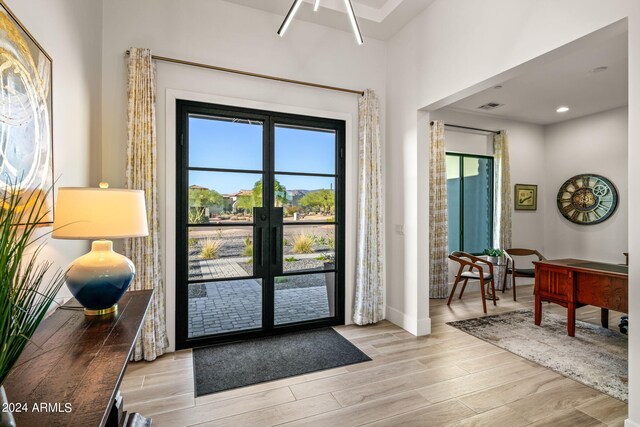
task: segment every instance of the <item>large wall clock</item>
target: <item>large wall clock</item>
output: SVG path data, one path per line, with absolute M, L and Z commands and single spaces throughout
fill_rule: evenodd
M 618 199 L 617 191 L 613 183 L 606 178 L 602 176 L 594 174 L 581 174 L 573 177 L 568 180 L 560 187 L 557 197 L 557 202 L 558 208 L 563 216 L 567 219 L 577 224 L 590 225 L 603 222 L 611 216 L 617 207 Z

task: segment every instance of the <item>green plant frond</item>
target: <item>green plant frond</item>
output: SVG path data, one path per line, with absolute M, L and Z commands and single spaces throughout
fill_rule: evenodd
M 46 201 L 52 189 L 42 193 L 32 192 L 27 195 L 20 192 L 19 186 L 15 183 L 0 191 L 0 278 L 0 383 L 2 383 L 45 316 L 64 282 L 67 273 L 60 270 L 52 273 L 51 277 L 47 277 L 52 267 L 52 263 L 39 260 L 50 231 L 36 234 L 39 224 L 47 217 Z

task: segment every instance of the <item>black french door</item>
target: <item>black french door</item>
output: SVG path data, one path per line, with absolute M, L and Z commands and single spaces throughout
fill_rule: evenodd
M 177 349 L 214 343 L 344 323 L 344 157 L 345 125 L 343 121 L 177 100 L 176 273 L 176 329 Z

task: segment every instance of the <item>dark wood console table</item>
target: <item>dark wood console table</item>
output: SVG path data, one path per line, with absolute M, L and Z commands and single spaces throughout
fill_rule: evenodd
M 118 390 L 152 296 L 152 290 L 127 292 L 118 304 L 118 312 L 111 316 L 85 317 L 83 311 L 59 308 L 50 316 L 42 322 L 4 384 L 9 402 L 22 405 L 27 411 L 12 411 L 18 426 L 119 426 L 125 422 Z M 74 298 L 63 307 L 76 307 L 80 304 Z
M 568 321 L 567 326 L 569 336 L 575 336 L 575 310 L 585 305 L 601 307 L 601 321 L 603 327 L 608 327 L 608 319 L 609 309 L 628 314 L 628 267 L 614 264 L 608 264 L 575 259 L 535 261 L 535 324 L 540 326 L 542 318 L 542 302 L 546 301 L 559 304 L 567 308 Z

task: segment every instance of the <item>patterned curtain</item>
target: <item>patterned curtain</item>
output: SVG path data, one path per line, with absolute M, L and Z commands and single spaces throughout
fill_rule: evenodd
M 136 275 L 130 289 L 135 290 L 151 289 L 155 291 L 139 338 L 135 346 L 133 360 L 143 360 L 151 361 L 162 355 L 168 346 L 166 331 L 165 302 L 165 290 L 161 271 L 159 241 L 157 185 L 156 128 L 155 97 L 155 68 L 149 49 L 131 48 L 128 63 L 128 141 L 126 179 L 128 188 L 141 190 L 145 192 L 149 230 L 149 237 L 125 239 L 125 255 L 135 263 Z
M 495 200 L 494 217 L 494 234 L 493 238 L 495 247 L 504 249 L 508 249 L 512 247 L 512 221 L 511 217 L 512 209 L 511 186 L 510 181 L 510 169 L 508 135 L 503 129 L 500 133 L 494 135 L 494 195 Z
M 383 189 L 379 126 L 379 102 L 373 90 L 366 90 L 364 95 L 359 99 L 359 167 L 358 190 L 357 233 L 356 262 L 356 285 L 353 320 L 358 326 L 378 322 L 384 318 L 384 259 L 385 253 L 384 244 Z
M 430 130 L 430 154 L 429 185 L 429 223 L 430 227 L 429 246 L 429 298 L 446 298 L 448 294 L 448 225 L 447 192 L 446 161 L 444 130 L 444 121 L 434 121 Z

